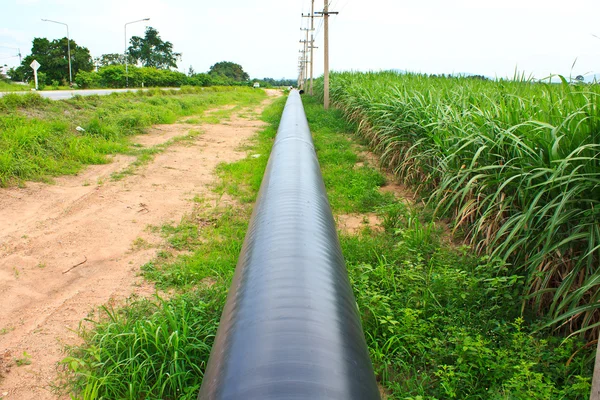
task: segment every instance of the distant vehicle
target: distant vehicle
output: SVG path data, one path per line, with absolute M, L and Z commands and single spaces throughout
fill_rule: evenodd
M 254 88 L 260 88 L 260 84 L 257 82 L 256 81 L 253 85 Z

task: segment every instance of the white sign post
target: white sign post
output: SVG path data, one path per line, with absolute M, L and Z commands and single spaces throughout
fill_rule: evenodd
M 34 72 L 35 88 L 37 91 L 38 89 L 38 83 L 37 70 L 39 69 L 40 65 L 35 59 L 30 65 Z

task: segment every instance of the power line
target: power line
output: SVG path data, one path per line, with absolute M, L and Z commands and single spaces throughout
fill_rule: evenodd
M 10 49 L 15 50 L 17 50 L 17 54 L 13 56 L 7 58 L 10 58 L 19 57 L 20 63 L 22 62 L 22 55 L 20 49 L 20 48 L 11 47 L 7 46 L 0 46 L 2 48 Z
M 339 0 L 336 0 L 336 1 L 334 4 L 333 1 L 330 1 L 329 4 L 329 8 L 336 8 L 336 7 L 338 4 Z
M 321 19 L 319 25 L 319 26 L 316 31 L 315 35 L 315 39 L 317 38 L 320 32 L 323 27 L 324 22 L 323 19 Z
M 342 8 L 341 6 L 340 13 L 342 13 L 343 12 L 345 8 L 350 2 L 350 0 L 346 0 L 343 6 Z

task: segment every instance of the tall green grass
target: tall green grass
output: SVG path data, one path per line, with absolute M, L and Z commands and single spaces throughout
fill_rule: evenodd
M 214 289 L 205 289 L 201 293 L 193 291 L 167 300 L 157 297 L 153 300 L 134 299 L 125 306 L 117 309 L 109 306 L 102 307 L 97 318 L 87 320 L 93 325 L 80 333 L 87 345 L 69 348 L 69 356 L 60 362 L 70 371 L 69 380 L 70 389 L 81 399 L 140 399 L 144 398 L 171 399 L 196 399 L 201 379 L 218 324 L 220 310 L 226 294 L 222 287 Z
M 526 276 L 527 291 L 536 310 L 552 319 L 554 326 L 563 326 L 572 333 L 600 326 L 600 182 L 600 88 L 596 85 L 547 84 L 524 81 L 483 81 L 478 79 L 433 77 L 383 72 L 379 73 L 334 73 L 331 78 L 331 98 L 381 155 L 383 163 L 394 170 L 404 181 L 413 184 L 436 210 L 438 216 L 451 218 L 454 224 L 477 249 L 511 263 L 513 270 Z M 322 94 L 322 81 L 316 85 Z
M 0 187 L 19 184 L 27 180 L 47 180 L 54 176 L 77 173 L 84 165 L 106 163 L 106 155 L 130 151 L 129 136 L 144 133 L 146 128 L 154 124 L 166 124 L 175 122 L 178 117 L 200 113 L 209 108 L 231 103 L 234 99 L 240 105 L 256 104 L 266 97 L 264 91 L 247 88 L 197 88 L 185 87 L 178 91 L 147 90 L 134 93 L 120 93 L 107 96 L 77 96 L 71 100 L 57 101 L 46 100 L 35 94 L 20 95 L 11 93 L 0 98 Z

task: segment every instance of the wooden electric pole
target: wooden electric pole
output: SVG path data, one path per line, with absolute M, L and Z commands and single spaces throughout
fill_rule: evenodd
M 298 81 L 298 88 L 301 89 L 302 76 L 303 68 L 302 60 L 302 56 L 300 56 L 298 60 L 299 60 L 299 64 L 298 66 L 299 70 Z
M 307 56 L 309 47 L 308 32 L 312 30 L 313 29 L 307 28 L 301 28 L 301 30 L 306 31 L 306 38 L 303 42 L 302 40 L 301 43 L 304 43 L 304 57 L 307 61 L 304 65 L 305 68 L 304 73 L 304 89 L 306 89 L 306 82 L 308 79 L 308 63 L 311 62 L 312 64 L 312 61 L 308 61 Z
M 310 81 L 309 92 L 312 97 L 313 93 L 313 73 L 314 49 L 318 49 L 318 47 L 314 46 L 314 38 L 311 37 L 310 50 Z
M 311 32 L 310 52 L 310 82 L 309 93 L 312 97 L 313 93 L 313 77 L 314 55 L 314 34 Z M 314 1 L 316 0 L 312 0 L 311 3 L 311 31 L 312 31 L 314 32 Z
M 306 77 L 306 73 L 307 67 L 306 69 L 307 57 L 307 42 L 302 40 L 298 41 L 303 44 L 303 49 L 298 51 L 303 55 L 300 58 L 300 83 L 299 88 L 303 90 L 305 90 Z
M 309 44 L 310 52 L 310 60 L 308 61 L 310 64 L 310 87 L 309 91 L 310 95 L 314 94 L 313 90 L 314 70 L 314 49 L 319 48 L 314 46 L 314 33 L 311 33 L 310 41 L 308 41 L 308 30 L 306 39 Z M 314 20 L 315 16 L 314 7 L 314 1 L 316 0 L 311 0 L 311 11 L 310 15 L 306 15 L 302 14 L 303 17 L 311 18 L 310 25 L 310 31 L 314 32 Z M 308 80 L 308 71 L 307 69 L 306 74 Z M 316 13 L 319 14 L 324 14 L 322 13 Z M 319 16 L 322 17 L 322 15 Z
M 323 12 L 317 13 L 323 15 L 324 19 L 324 109 L 328 110 L 329 106 L 329 31 L 328 22 L 330 14 L 338 14 L 338 12 L 330 12 L 328 6 L 329 6 L 328 1 L 330 0 L 324 0 L 324 8 Z
M 308 62 L 307 56 L 308 58 L 309 42 L 309 28 L 306 28 L 305 31 L 306 31 L 305 48 L 304 58 L 307 60 L 305 63 L 305 73 L 304 71 L 305 82 L 304 86 L 306 90 L 306 83 L 308 79 Z

